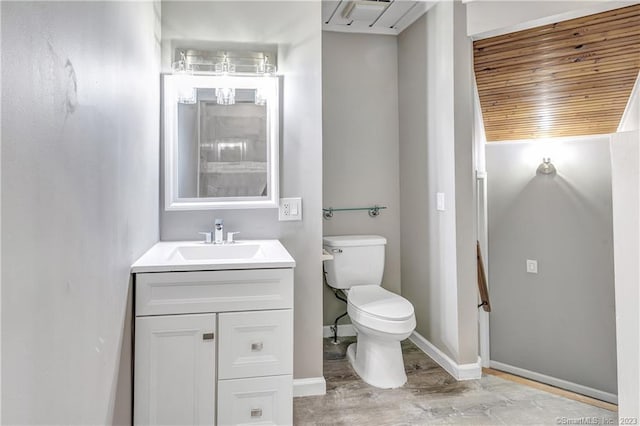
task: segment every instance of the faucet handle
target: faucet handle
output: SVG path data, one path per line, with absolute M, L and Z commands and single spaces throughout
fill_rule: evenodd
M 227 232 L 227 243 L 230 244 L 235 243 L 234 236 L 235 235 L 241 233 L 238 231 L 234 232 Z
M 211 232 L 199 232 L 199 234 L 201 234 L 205 236 L 204 239 L 204 243 L 208 243 L 209 244 L 213 242 L 213 233 Z

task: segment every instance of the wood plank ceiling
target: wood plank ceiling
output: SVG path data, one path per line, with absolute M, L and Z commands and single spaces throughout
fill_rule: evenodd
M 487 141 L 498 141 L 613 133 L 617 129 L 640 69 L 640 4 L 474 42 L 474 64 Z

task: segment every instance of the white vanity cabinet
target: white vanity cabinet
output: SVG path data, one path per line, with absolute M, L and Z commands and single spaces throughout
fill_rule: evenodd
M 134 425 L 172 424 L 177 425 L 292 424 L 293 304 L 293 268 L 260 269 L 135 273 Z

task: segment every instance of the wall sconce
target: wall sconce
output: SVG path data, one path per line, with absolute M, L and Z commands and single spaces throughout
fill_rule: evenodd
M 541 175 L 539 174 L 546 175 L 552 175 L 556 174 L 556 167 L 551 163 L 551 159 L 549 157 L 545 157 L 544 159 L 543 157 L 543 162 L 539 165 L 536 171 L 536 174 Z

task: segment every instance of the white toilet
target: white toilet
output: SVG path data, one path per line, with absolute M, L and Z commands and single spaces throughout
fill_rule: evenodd
M 348 359 L 358 375 L 368 384 L 381 388 L 394 388 L 402 386 L 407 381 L 400 343 L 412 333 L 416 324 L 413 305 L 407 299 L 381 288 L 381 282 L 383 277 L 386 239 L 380 236 L 370 235 L 347 235 L 343 236 L 327 236 L 323 238 L 323 247 L 333 255 L 333 260 L 325 261 L 326 281 L 331 287 L 342 290 L 347 296 L 347 312 L 357 332 L 357 342 L 349 346 L 347 352 Z

